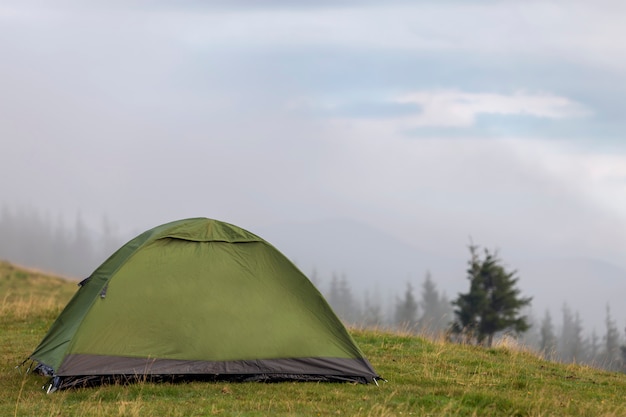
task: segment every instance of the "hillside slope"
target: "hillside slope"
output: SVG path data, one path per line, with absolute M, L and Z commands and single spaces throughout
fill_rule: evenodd
M 58 276 L 54 276 L 43 272 L 14 265 L 6 261 L 0 260 L 0 293 L 5 301 L 26 297 L 31 298 L 48 298 L 52 297 L 58 299 L 59 304 L 65 301 L 75 293 L 78 288 L 76 281 L 70 281 Z
M 379 386 L 321 383 L 226 383 L 138 384 L 130 386 L 109 386 L 46 394 L 40 389 L 47 379 L 38 376 L 21 374 L 14 367 L 28 356 L 76 289 L 75 283 L 18 268 L 6 263 L 0 263 L 0 353 L 0 415 L 30 416 L 35 415 L 67 416 L 152 415 L 187 416 L 226 415 L 254 416 L 275 415 L 362 415 L 369 416 L 415 415 L 574 416 L 583 415 L 606 416 L 626 416 L 626 375 L 601 371 L 584 367 L 551 363 L 511 346 L 501 346 L 492 349 L 427 340 L 423 338 L 381 332 L 353 330 L 355 339 L 375 368 L 387 381 Z

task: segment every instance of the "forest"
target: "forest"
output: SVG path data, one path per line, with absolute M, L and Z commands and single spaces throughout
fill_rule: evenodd
M 34 209 L 13 210 L 5 206 L 0 211 L 0 259 L 24 266 L 39 269 L 77 279 L 84 278 L 125 242 L 117 234 L 114 227 L 106 217 L 102 218 L 100 230 L 93 230 L 87 227 L 79 213 L 70 225 L 60 216 L 53 218 Z M 350 277 L 334 273 L 329 277 L 321 276 L 314 270 L 305 272 L 344 322 L 352 326 L 394 330 L 421 335 L 432 338 L 453 338 L 451 330 L 456 318 L 454 304 L 456 296 L 451 298 L 438 289 L 435 277 L 425 270 L 422 280 L 418 282 L 407 281 L 403 291 L 386 300 L 377 289 L 358 294 L 352 289 Z M 573 306 L 563 304 L 560 317 L 553 317 L 548 310 L 538 317 L 529 306 L 523 309 L 523 314 L 530 327 L 519 334 L 499 333 L 497 337 L 514 337 L 518 343 L 539 353 L 549 360 L 567 363 L 579 363 L 614 371 L 626 372 L 626 329 L 619 329 L 608 305 L 606 307 L 604 332 L 598 335 L 595 330 L 585 335 L 582 318 Z M 459 280 L 467 280 L 465 276 L 459 276 Z

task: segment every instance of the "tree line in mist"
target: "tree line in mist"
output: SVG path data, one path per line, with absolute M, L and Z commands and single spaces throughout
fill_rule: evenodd
M 340 278 L 333 274 L 325 286 L 314 272 L 314 281 L 333 309 L 345 322 L 353 326 L 395 330 L 428 337 L 441 337 L 454 341 L 464 341 L 453 334 L 453 328 L 458 319 L 453 304 L 444 293 L 439 291 L 430 273 L 426 272 L 423 282 L 407 282 L 404 293 L 382 299 L 379 292 L 374 298 L 367 290 L 362 297 L 355 296 L 345 275 Z M 561 309 L 561 321 L 557 324 L 547 309 L 540 320 L 534 315 L 531 308 L 524 309 L 524 317 L 529 325 L 529 329 L 516 336 L 502 331 L 497 337 L 515 337 L 521 345 L 533 349 L 545 358 L 552 361 L 583 364 L 614 371 L 626 372 L 626 343 L 607 304 L 604 334 L 599 334 L 594 330 L 585 336 L 582 320 L 578 312 L 573 310 L 565 303 Z
M 108 220 L 104 216 L 99 230 L 90 229 L 79 214 L 69 223 L 60 216 L 41 215 L 36 209 L 12 210 L 4 205 L 0 211 L 0 258 L 14 263 L 76 278 L 84 278 L 124 243 L 123 239 L 117 236 Z M 364 327 L 390 329 L 436 337 L 448 337 L 455 315 L 453 303 L 446 294 L 439 291 L 433 277 L 427 272 L 421 282 L 406 282 L 406 288 L 400 294 L 384 293 L 376 288 L 358 295 L 353 290 L 347 276 L 334 274 L 330 277 L 322 277 L 314 270 L 309 277 L 323 294 L 336 313 L 348 324 Z M 559 324 L 547 310 L 541 319 L 537 318 L 528 307 L 525 312 L 530 328 L 519 336 L 521 343 L 543 354 L 546 359 L 557 361 L 583 363 L 612 370 L 626 371 L 626 351 L 622 329 L 618 329 L 609 307 L 606 307 L 605 328 L 603 334 L 584 334 L 583 323 L 579 313 L 566 304 L 561 307 L 561 315 Z
M 37 268 L 73 278 L 83 278 L 89 274 L 123 244 L 120 238 L 116 236 L 110 223 L 104 216 L 102 221 L 101 230 L 97 231 L 89 229 L 79 213 L 69 225 L 64 218 L 60 216 L 41 215 L 37 210 L 30 208 L 24 208 L 17 210 L 11 210 L 8 206 L 3 206 L 0 211 L 0 258 L 8 260 L 14 263 Z

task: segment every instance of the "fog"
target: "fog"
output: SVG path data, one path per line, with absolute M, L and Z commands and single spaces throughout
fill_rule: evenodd
M 419 280 L 429 268 L 451 297 L 465 286 L 463 269 L 469 238 L 486 247 L 499 249 L 509 264 L 521 271 L 521 281 L 536 301 L 536 315 L 551 307 L 555 320 L 564 300 L 575 310 L 592 297 L 597 318 L 581 313 L 587 323 L 601 326 L 605 304 L 610 302 L 620 330 L 626 323 L 626 311 L 613 304 L 626 278 L 626 155 L 625 126 L 626 90 L 622 78 L 626 67 L 623 19 L 626 6 L 614 1 L 404 2 L 289 2 L 144 2 L 45 2 L 8 0 L 0 8 L 0 207 L 13 214 L 30 209 L 53 228 L 61 222 L 72 231 L 78 217 L 90 233 L 100 234 L 104 217 L 122 242 L 151 227 L 176 219 L 203 216 L 230 222 L 265 236 L 309 271 L 316 265 L 328 276 L 337 270 L 357 281 L 359 258 L 346 250 L 349 240 L 331 234 L 317 244 L 305 246 L 307 234 L 287 237 L 279 230 L 343 219 L 363 226 L 415 251 L 415 267 L 390 268 L 397 254 L 379 252 L 393 245 L 378 245 L 377 259 L 360 259 L 368 268 L 392 271 L 393 291 L 401 292 L 408 277 Z M 587 276 L 572 278 L 573 270 L 580 271 L 581 261 Z M 567 297 L 548 297 L 567 288 Z M 0 258 L 15 256 L 15 245 Z

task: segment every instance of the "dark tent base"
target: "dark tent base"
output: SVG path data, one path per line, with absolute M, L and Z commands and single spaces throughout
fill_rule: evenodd
M 368 383 L 377 381 L 378 377 L 367 360 L 363 358 L 296 358 L 225 361 L 200 361 L 123 357 L 112 357 L 100 355 L 74 354 L 67 356 L 63 364 L 56 372 L 50 367 L 40 363 L 33 371 L 52 378 L 48 392 L 60 389 L 91 386 L 105 384 L 124 384 L 142 382 L 176 382 L 195 381 L 272 382 L 295 381 L 338 382 Z
M 166 383 L 175 384 L 195 382 L 259 382 L 264 383 L 295 382 L 317 382 L 340 383 L 355 383 L 368 384 L 367 379 L 360 377 L 354 377 L 319 375 L 268 374 L 216 375 L 207 375 L 190 374 L 186 375 L 98 375 L 63 377 L 54 376 L 45 387 L 49 393 L 58 390 L 84 388 L 94 387 L 104 385 L 127 385 L 141 383 Z

